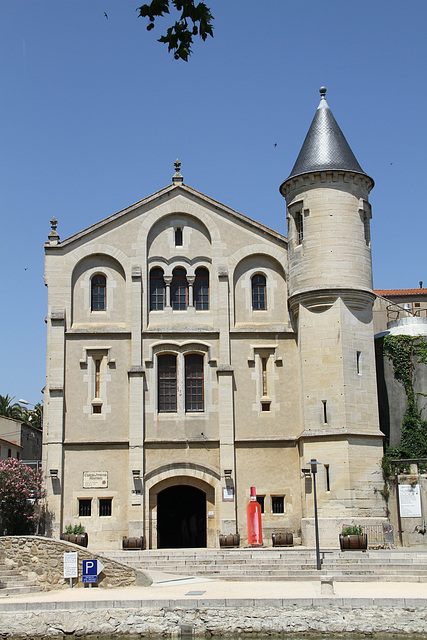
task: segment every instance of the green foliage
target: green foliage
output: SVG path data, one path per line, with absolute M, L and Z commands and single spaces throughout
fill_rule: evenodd
M 351 526 L 349 525 L 342 530 L 342 534 L 343 536 L 354 535 L 363 535 L 363 530 L 361 525 L 353 525 Z
M 387 449 L 387 458 L 392 459 L 406 458 L 410 459 L 427 457 L 427 421 L 423 420 L 418 408 L 416 395 L 413 386 L 413 368 L 415 362 L 427 364 L 427 343 L 422 336 L 413 337 L 401 335 L 396 336 L 386 335 L 383 341 L 383 352 L 393 363 L 395 377 L 403 383 L 407 397 L 407 408 L 402 421 L 401 442 L 398 447 Z
M 168 52 L 173 51 L 175 60 L 181 59 L 187 61 L 192 52 L 191 47 L 193 43 L 193 37 L 199 35 L 204 42 L 209 34 L 213 38 L 213 29 L 212 22 L 214 19 L 208 7 L 202 1 L 195 5 L 195 0 L 152 0 L 151 2 L 143 5 L 137 9 L 139 17 L 148 17 L 149 23 L 146 28 L 149 32 L 154 28 L 156 18 L 162 17 L 166 14 L 169 14 L 169 7 L 172 6 L 181 14 L 172 27 L 168 28 L 166 34 L 161 36 L 158 41 L 162 43 L 168 44 Z
M 0 462 L 0 516 L 2 529 L 6 535 L 24 535 L 33 534 L 36 530 L 39 518 L 35 512 L 35 506 L 43 496 L 42 485 L 42 471 L 35 471 L 21 462 L 13 458 L 8 458 Z
M 78 523 L 73 526 L 68 524 L 65 528 L 65 533 L 67 534 L 71 534 L 80 535 L 84 533 L 85 533 L 85 527 L 80 523 Z
M 22 415 L 21 419 L 26 423 L 30 425 L 39 429 L 42 429 L 43 425 L 43 405 L 40 403 L 36 403 L 33 410 L 27 410 L 26 408 L 22 408 Z
M 13 403 L 14 397 L 10 397 L 8 394 L 5 396 L 0 396 L 0 415 L 17 420 L 21 420 L 23 413 L 23 409 L 19 403 Z

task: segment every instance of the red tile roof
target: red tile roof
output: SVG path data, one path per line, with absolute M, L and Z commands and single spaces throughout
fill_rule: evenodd
M 423 295 L 427 295 L 427 288 L 417 288 L 413 289 L 403 289 L 381 290 L 374 290 L 374 293 L 379 296 L 385 297 L 396 296 L 406 296 Z

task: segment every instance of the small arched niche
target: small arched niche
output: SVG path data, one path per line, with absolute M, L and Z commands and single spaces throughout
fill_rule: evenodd
M 183 255 L 191 260 L 196 257 L 202 255 L 211 257 L 211 237 L 209 231 L 203 223 L 193 217 L 186 214 L 173 214 L 163 217 L 155 222 L 148 233 L 147 244 L 147 254 L 149 258 L 153 256 L 161 256 L 168 261 L 176 255 Z

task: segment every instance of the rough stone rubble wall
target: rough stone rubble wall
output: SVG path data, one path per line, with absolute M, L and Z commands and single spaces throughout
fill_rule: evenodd
M 291 633 L 320 633 L 337 634 L 348 633 L 361 634 L 390 633 L 410 635 L 427 633 L 427 601 L 423 599 L 423 606 L 402 606 L 393 606 L 393 601 L 387 606 L 364 606 L 364 599 L 347 605 L 338 605 L 327 598 L 323 604 L 299 606 L 291 603 L 281 606 L 210 606 L 194 607 L 190 605 L 173 607 L 150 605 L 132 608 L 131 603 L 126 607 L 116 608 L 105 603 L 67 603 L 77 605 L 81 609 L 32 611 L 24 610 L 25 605 L 20 605 L 23 610 L 0 614 L 0 635 L 4 638 L 35 638 L 43 636 L 59 637 L 65 634 L 87 635 L 104 634 L 110 636 L 136 635 L 151 636 L 159 635 L 176 637 L 184 630 L 200 637 L 207 637 L 211 635 L 234 636 L 246 633 L 259 635 Z
M 105 567 L 98 578 L 98 587 L 148 586 L 152 582 L 144 573 L 105 557 L 94 553 L 82 547 L 69 543 L 36 536 L 8 536 L 0 538 L 0 558 L 10 569 L 18 569 L 30 579 L 36 580 L 37 585 L 46 590 L 69 587 L 69 580 L 63 578 L 63 553 L 77 551 L 78 557 L 79 580 L 74 582 L 74 587 L 84 587 L 81 581 L 83 560 L 99 559 Z

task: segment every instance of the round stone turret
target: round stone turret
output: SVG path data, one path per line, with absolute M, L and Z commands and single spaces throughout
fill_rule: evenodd
M 372 289 L 372 277 L 370 235 L 371 209 L 368 198 L 374 182 L 362 169 L 337 123 L 325 99 L 326 89 L 322 86 L 320 103 L 295 164 L 289 176 L 279 188 L 286 200 L 288 211 L 288 260 L 290 297 L 308 290 L 349 288 L 357 290 Z

